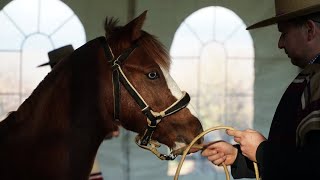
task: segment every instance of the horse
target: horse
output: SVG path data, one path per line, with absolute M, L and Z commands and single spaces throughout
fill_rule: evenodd
M 139 146 L 146 148 L 150 147 L 159 158 L 169 160 L 177 156 L 177 152 L 185 147 L 199 134 L 203 131 L 202 125 L 189 104 L 190 97 L 187 93 L 180 90 L 169 74 L 170 59 L 166 50 L 157 38 L 142 29 L 146 16 L 146 11 L 122 27 L 118 25 L 118 19 L 106 17 L 105 26 L 105 35 L 91 40 L 60 61 L 39 84 L 25 101 L 19 106 L 17 110 L 10 113 L 0 124 L 0 179 L 18 180 L 22 179 L 31 180 L 37 179 L 56 180 L 83 180 L 88 179 L 97 151 L 102 141 L 121 126 L 126 129 L 138 134 L 137 142 Z M 165 145 L 173 151 L 168 156 L 154 151 L 159 143 Z M 198 144 L 201 144 L 203 140 L 199 140 Z

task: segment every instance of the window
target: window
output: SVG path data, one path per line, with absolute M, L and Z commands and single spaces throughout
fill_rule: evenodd
M 172 58 L 172 63 L 171 74 L 181 88 L 189 93 L 191 97 L 191 101 L 205 129 L 220 125 L 231 126 L 237 129 L 244 129 L 252 127 L 253 115 L 253 94 L 254 72 L 254 51 L 252 39 L 248 31 L 245 30 L 246 26 L 240 18 L 232 11 L 223 7 L 216 6 L 212 6 L 198 10 L 185 19 L 177 30 L 174 37 L 170 51 Z M 181 175 L 200 173 L 212 174 L 216 178 L 224 175 L 223 167 L 215 167 L 205 159 L 198 153 L 187 158 L 181 171 Z M 206 142 L 223 139 L 231 142 L 231 138 L 226 136 L 224 131 L 210 133 L 205 136 Z M 168 175 L 174 175 L 178 162 L 169 162 L 169 166 Z M 211 172 L 218 172 L 213 174 Z
M 86 42 L 85 32 L 83 26 L 78 18 L 69 7 L 59 0 L 14 0 L 5 6 L 0 13 L 0 24 L 1 22 L 0 36 L 0 121 L 6 116 L 9 111 L 16 110 L 19 105 L 26 99 L 50 70 L 50 66 L 46 67 L 37 68 L 37 66 L 48 61 L 47 52 L 68 44 L 72 44 L 75 49 L 82 45 Z

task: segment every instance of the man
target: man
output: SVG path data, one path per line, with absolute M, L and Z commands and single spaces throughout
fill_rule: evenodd
M 41 67 L 46 65 L 50 65 L 51 69 L 52 68 L 62 59 L 67 56 L 71 55 L 74 50 L 72 45 L 67 45 L 48 52 L 49 62 L 40 65 L 37 67 Z M 95 159 L 89 178 L 89 180 L 103 180 L 103 177 L 101 171 L 99 167 L 99 164 L 97 159 Z M 105 139 L 109 139 L 113 137 L 117 137 L 119 134 L 118 130 L 111 133 L 113 134 L 108 134 Z
M 267 139 L 259 132 L 252 130 L 226 130 L 228 135 L 233 136 L 238 145 L 232 145 L 224 141 L 210 144 L 207 147 L 202 153 L 210 161 L 216 165 L 223 163 L 227 165 L 231 165 L 231 173 L 234 178 L 255 177 L 253 166 L 253 162 L 257 162 L 262 180 L 291 179 L 320 179 L 320 55 L 320 0 L 275 0 L 276 16 L 259 22 L 247 28 L 248 29 L 258 28 L 274 24 L 278 24 L 278 29 L 281 34 L 278 44 L 279 48 L 284 50 L 291 60 L 292 64 L 301 68 L 302 70 L 289 86 L 283 95 L 277 107 Z

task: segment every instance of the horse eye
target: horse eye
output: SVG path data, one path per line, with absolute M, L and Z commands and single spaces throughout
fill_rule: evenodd
M 157 72 L 151 72 L 147 74 L 148 78 L 152 80 L 159 78 L 159 76 Z

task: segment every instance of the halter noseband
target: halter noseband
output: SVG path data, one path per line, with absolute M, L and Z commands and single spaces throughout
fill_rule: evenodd
M 142 112 L 147 118 L 148 126 L 142 138 L 138 135 L 135 140 L 137 144 L 142 148 L 147 149 L 154 153 L 158 157 L 163 160 L 173 160 L 176 156 L 171 154 L 169 155 L 165 155 L 160 153 L 155 149 L 160 146 L 160 145 L 151 139 L 152 135 L 156 128 L 163 118 L 172 114 L 179 111 L 187 106 L 190 101 L 190 97 L 188 93 L 184 92 L 181 98 L 179 99 L 166 109 L 160 112 L 154 112 L 137 91 L 127 78 L 122 70 L 121 65 L 130 55 L 139 45 L 135 44 L 126 50 L 116 58 L 115 58 L 109 45 L 104 37 L 99 37 L 100 40 L 104 47 L 105 54 L 109 62 L 112 66 L 112 80 L 113 86 L 114 108 L 114 120 L 120 122 L 120 100 L 121 96 L 120 83 L 121 81 L 122 84 L 139 106 Z M 152 147 L 148 147 L 149 144 Z

